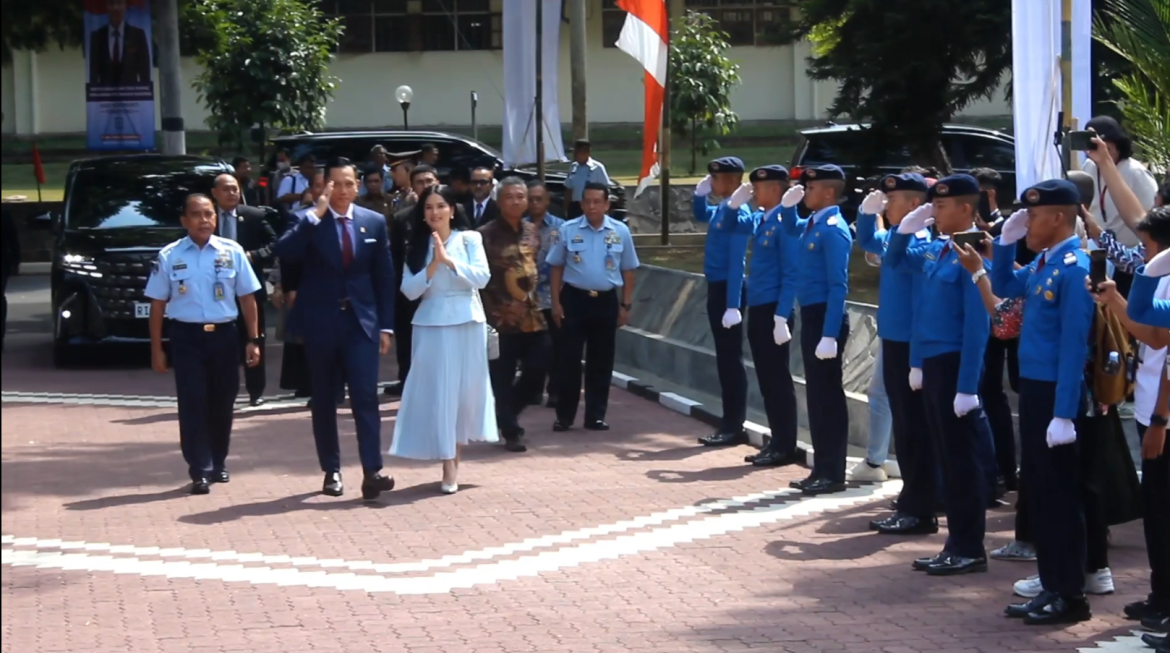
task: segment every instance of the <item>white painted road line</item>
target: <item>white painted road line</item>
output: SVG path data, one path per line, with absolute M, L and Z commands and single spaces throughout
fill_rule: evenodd
M 195 560 L 204 559 L 221 562 L 276 564 L 289 564 L 296 567 L 339 568 L 355 571 L 371 571 L 381 574 L 397 574 L 421 572 L 521 553 L 662 524 L 716 511 L 741 508 L 747 505 L 797 494 L 798 490 L 785 489 L 759 493 L 669 510 L 609 524 L 534 538 L 490 548 L 411 563 L 376 564 L 369 561 L 349 561 L 309 557 L 297 558 L 281 555 L 266 555 L 258 553 L 239 553 L 232 551 L 191 550 L 180 548 L 141 547 L 3 535 L 2 542 L 6 545 L 66 551 L 80 550 L 105 553 Z
M 1077 653 L 1152 653 L 1152 649 L 1144 644 L 1141 640 L 1141 631 L 1133 631 L 1133 635 L 1123 636 L 1118 636 L 1113 639 L 1095 643 L 1093 647 L 1083 647 L 1076 649 Z
M 593 541 L 534 555 L 440 573 L 427 577 L 400 577 L 319 571 L 303 571 L 297 568 L 246 567 L 240 564 L 224 565 L 217 562 L 193 563 L 186 560 L 144 560 L 134 557 L 118 557 L 77 553 L 33 551 L 6 548 L 1 551 L 3 564 L 24 567 L 214 580 L 262 585 L 325 587 L 334 589 L 392 593 L 406 595 L 447 593 L 454 589 L 494 584 L 500 582 L 671 547 L 681 543 L 707 539 L 788 519 L 793 519 L 894 495 L 900 490 L 901 482 L 891 481 L 882 484 L 853 488 L 839 494 L 804 499 L 794 503 L 758 507 L 621 536 L 615 539 Z M 36 540 L 32 538 L 5 537 L 5 543 L 14 546 Z M 114 550 L 109 545 L 101 544 L 99 550 Z M 82 550 L 90 548 L 84 543 L 77 543 Z

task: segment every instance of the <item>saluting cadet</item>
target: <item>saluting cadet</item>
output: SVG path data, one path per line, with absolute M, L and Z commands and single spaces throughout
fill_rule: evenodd
M 928 192 L 928 203 L 914 210 L 901 221 L 895 235 L 891 237 L 887 254 L 889 265 L 923 273 L 922 300 L 915 318 L 917 356 L 921 356 L 925 412 L 929 429 L 943 469 L 943 486 L 949 535 L 942 551 L 938 555 L 915 560 L 913 568 L 931 575 L 953 575 L 987 571 L 987 559 L 984 547 L 987 480 L 979 460 L 980 438 L 988 437 L 989 432 L 977 393 L 991 324 L 974 279 L 964 269 L 950 239 L 956 233 L 974 231 L 980 191 L 977 180 L 968 175 L 954 175 L 940 179 Z M 935 220 L 943 238 L 910 249 L 911 239 Z M 975 274 L 976 279 L 987 272 L 983 270 Z M 905 509 L 899 498 L 898 510 Z
M 938 523 L 935 514 L 937 502 L 936 459 L 927 426 L 920 377 L 911 384 L 911 370 L 916 369 L 919 377 L 921 364 L 912 345 L 918 304 L 921 298 L 923 277 L 904 266 L 896 267 L 886 254 L 891 239 L 904 218 L 924 203 L 928 190 L 926 179 L 916 172 L 883 176 L 878 189 L 870 193 L 862 202 L 856 224 L 858 242 L 862 249 L 882 257 L 877 323 L 881 341 L 882 377 L 890 405 L 894 440 L 903 483 L 895 514 L 870 523 L 872 529 L 885 534 L 917 534 L 938 532 Z M 907 247 L 920 248 L 931 241 L 929 229 L 924 229 L 909 237 Z M 878 215 L 883 211 L 892 229 L 880 231 L 877 226 Z
M 707 314 L 715 345 L 718 376 L 721 388 L 722 416 L 720 427 L 715 433 L 699 438 L 699 443 L 708 446 L 725 446 L 748 443 L 748 438 L 743 426 L 746 419 L 747 379 L 743 359 L 743 339 L 742 314 L 745 259 L 748 245 L 755 228 L 750 207 L 741 204 L 735 212 L 724 212 L 728 198 L 742 185 L 744 163 L 737 157 L 723 157 L 709 162 L 709 173 L 696 187 L 693 198 L 693 214 L 696 221 L 708 224 L 705 246 L 704 272 L 707 282 Z M 708 205 L 707 196 L 713 192 L 724 199 L 719 205 Z
M 1090 262 L 1075 231 L 1080 201 L 1077 186 L 1066 180 L 1049 180 L 1025 190 L 1020 199 L 1025 208 L 1010 216 L 995 243 L 992 270 L 993 291 L 1002 298 L 1022 297 L 1024 302 L 1019 353 L 1020 362 L 1019 405 L 1022 475 L 1027 482 L 1040 581 L 1044 591 L 1026 603 L 1010 605 L 1004 613 L 1030 624 L 1074 623 L 1092 618 L 1085 594 L 1086 537 L 1075 420 L 1085 413 L 1086 389 L 1083 376 L 1088 353 L 1088 340 L 1095 314 L 1094 302 L 1085 284 Z M 1026 237 L 1027 248 L 1041 253 L 1031 265 L 1014 270 L 1016 241 Z
M 145 288 L 145 295 L 152 300 L 149 324 L 152 349 L 152 368 L 159 373 L 167 372 L 167 357 L 162 344 L 165 315 L 176 384 L 181 448 L 192 483 L 191 494 L 208 494 L 210 482 L 228 483 L 229 477 L 225 462 L 229 449 L 235 399 L 239 390 L 239 341 L 236 328 L 238 298 L 249 340 L 245 348 L 246 364 L 251 367 L 260 364 L 257 306 L 254 296 L 261 286 L 241 246 L 234 241 L 216 236 L 217 218 L 212 200 L 204 194 L 194 194 L 186 197 L 181 220 L 189 235 L 161 249 Z
M 787 234 L 780 222 L 780 201 L 790 179 L 787 169 L 779 165 L 768 165 L 753 170 L 747 182 L 732 195 L 724 208 L 724 219 L 734 219 L 741 206 L 754 198 L 757 207 L 751 218 L 757 224 L 753 238 L 747 297 L 748 308 L 747 331 L 754 365 L 771 433 L 769 443 L 760 453 L 745 457 L 745 461 L 761 467 L 790 465 L 803 462 L 797 451 L 797 408 L 795 391 L 790 369 L 790 334 L 786 325 L 791 319 L 796 292 L 795 279 L 800 244 L 798 239 Z
M 797 278 L 797 299 L 801 308 L 801 349 L 806 381 L 806 400 L 810 433 L 814 450 L 813 468 L 809 477 L 789 484 L 809 496 L 844 491 L 848 422 L 848 408 L 843 387 L 841 350 L 849 335 L 848 317 L 845 311 L 852 234 L 837 205 L 845 189 L 845 175 L 841 168 L 831 165 L 807 168 L 802 177 L 803 184 L 792 187 L 782 197 L 781 220 L 787 234 L 800 240 Z M 789 326 L 786 319 L 775 324 L 777 336 L 791 335 Z M 808 219 L 800 219 L 796 207 L 802 200 L 812 214 Z
M 582 354 L 585 359 L 585 428 L 592 430 L 609 430 L 605 420 L 614 362 L 616 330 L 627 323 L 632 305 L 636 269 L 639 265 L 629 227 L 607 215 L 609 208 L 609 190 L 604 184 L 588 182 L 580 199 L 584 216 L 563 223 L 546 259 L 550 268 L 551 316 L 561 329 L 560 357 L 557 381 L 559 388 L 553 431 L 566 431 L 573 424 L 580 399 Z

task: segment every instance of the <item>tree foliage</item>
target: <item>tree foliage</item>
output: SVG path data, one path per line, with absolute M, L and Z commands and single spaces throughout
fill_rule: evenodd
M 737 127 L 739 119 L 737 114 L 731 110 L 731 90 L 740 83 L 739 66 L 725 55 L 729 47 L 729 36 L 719 29 L 715 20 L 703 13 L 688 11 L 676 24 L 672 31 L 669 55 L 670 77 L 669 83 L 670 121 L 672 130 L 683 136 L 689 136 L 691 144 L 690 173 L 696 172 L 698 154 L 706 154 L 719 144 L 713 137 L 727 135 Z
M 829 112 L 834 117 L 845 116 L 871 125 L 865 132 L 874 161 L 861 162 L 863 166 L 878 164 L 883 152 L 905 145 L 916 162 L 943 170 L 951 169 L 939 139 L 942 126 L 971 103 L 994 96 L 1011 67 L 1011 0 L 829 0 L 803 0 L 791 33 L 792 39 L 808 38 L 814 49 L 808 63 L 808 73 L 813 80 L 834 80 L 841 86 Z
M 315 3 L 308 0 L 193 0 L 209 34 L 215 34 L 214 42 L 196 56 L 202 71 L 193 84 L 201 101 L 209 110 L 208 126 L 220 135 L 221 143 L 234 142 L 241 146 L 252 128 L 296 131 L 320 129 L 324 125 L 326 105 L 332 97 L 338 80 L 329 75 L 328 68 L 342 28 L 338 19 L 326 19 Z
M 1128 130 L 1146 161 L 1156 170 L 1162 171 L 1170 167 L 1170 3 L 1165 0 L 1102 0 L 1094 25 L 1094 36 L 1097 41 L 1132 65 L 1126 73 L 1112 79 L 1112 85 L 1121 93 L 1117 102 Z

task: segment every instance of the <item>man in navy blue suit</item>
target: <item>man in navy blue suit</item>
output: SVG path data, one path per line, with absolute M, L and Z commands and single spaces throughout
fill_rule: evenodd
M 280 259 L 297 264 L 303 270 L 297 300 L 289 317 L 288 329 L 303 338 L 312 388 L 312 426 L 321 468 L 325 475 L 322 493 L 339 497 L 343 492 L 341 473 L 335 390 L 342 379 L 348 385 L 364 474 L 362 496 L 369 501 L 394 488 L 394 478 L 382 475 L 381 425 L 377 389 L 379 356 L 390 352 L 393 321 L 395 284 L 384 216 L 353 204 L 360 188 L 355 166 L 346 158 L 331 161 L 325 170 L 326 187 L 316 204 L 280 239 L 275 252 Z

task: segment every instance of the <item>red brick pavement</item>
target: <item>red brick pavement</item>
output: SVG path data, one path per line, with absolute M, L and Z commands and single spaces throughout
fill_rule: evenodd
M 436 594 L 411 595 L 90 571 L 3 565 L 2 653 L 36 651 L 207 653 L 225 651 L 399 651 L 431 653 L 770 651 L 796 653 L 845 650 L 856 653 L 1067 651 L 1129 632 L 1130 625 L 1116 617 L 1124 603 L 1146 593 L 1144 549 L 1138 524 L 1115 529 L 1112 562 L 1119 594 L 1094 600 L 1096 620 L 1064 630 L 1028 628 L 998 616 L 1014 580 L 1033 571 L 1031 564 L 993 563 L 990 574 L 952 579 L 932 579 L 909 571 L 911 559 L 938 550 L 944 536 L 895 540 L 865 533 L 866 522 L 883 508 L 883 501 L 774 523 L 654 551 Z M 185 479 L 170 410 L 3 404 L 3 534 L 21 537 L 406 564 L 752 493 L 784 488 L 800 469 L 753 471 L 740 462 L 745 449 L 709 451 L 693 443 L 705 426 L 615 389 L 611 398 L 611 433 L 550 433 L 551 412 L 532 407 L 522 419 L 532 442 L 529 454 L 513 455 L 491 446 L 474 447 L 461 474 L 461 491 L 451 498 L 437 494 L 438 465 L 387 461 L 401 488 L 369 508 L 351 494 L 339 500 L 316 496 L 320 483 L 306 412 L 240 418 L 230 463 L 234 480 L 206 497 L 188 497 L 179 490 Z M 79 377 L 27 371 L 4 360 L 4 390 L 61 390 L 54 378 L 75 392 L 116 393 L 115 388 L 152 388 L 148 394 L 172 394 L 148 370 L 90 371 Z M 351 421 L 343 420 L 345 462 L 351 487 L 359 481 Z M 1010 538 L 1011 511 L 991 513 L 989 546 Z M 531 554 L 511 553 L 476 563 L 486 565 Z M 422 577 L 450 570 L 438 568 L 398 575 Z M 393 405 L 385 410 L 387 439 L 392 427 Z M 580 541 L 535 550 L 572 549 Z M 466 561 L 450 569 L 473 569 Z

